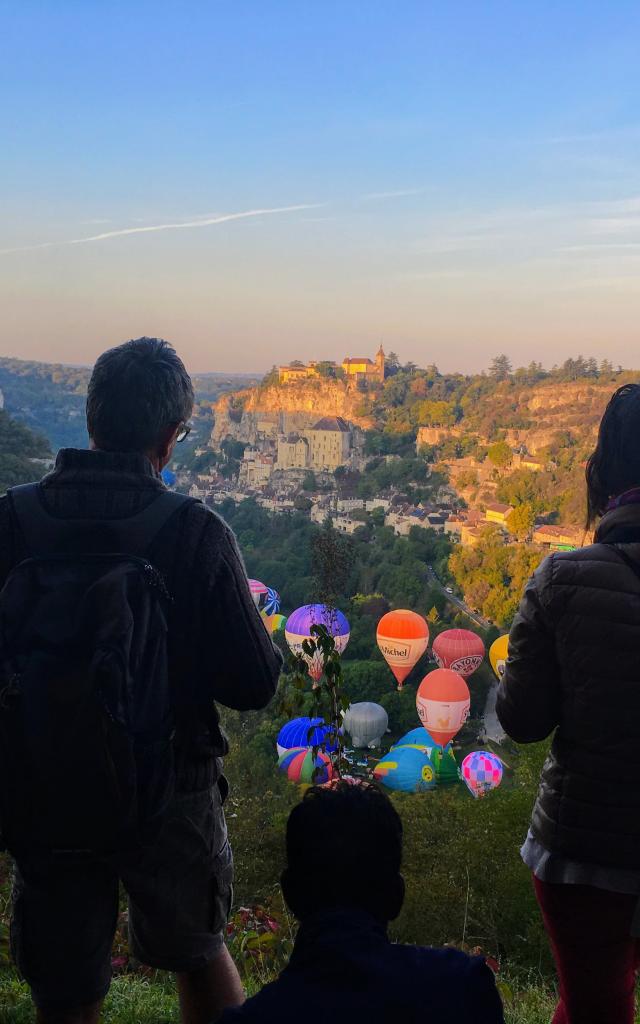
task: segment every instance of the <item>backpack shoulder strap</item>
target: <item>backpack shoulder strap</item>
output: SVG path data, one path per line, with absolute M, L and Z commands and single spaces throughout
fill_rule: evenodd
M 96 534 L 100 535 L 99 547 L 114 552 L 119 552 L 139 556 L 143 555 L 163 527 L 179 509 L 197 500 L 176 492 L 163 491 L 142 511 L 130 517 L 110 520 L 76 519 L 59 518 L 52 515 L 45 509 L 40 483 L 15 486 L 7 492 L 15 517 L 19 524 L 29 553 L 35 556 L 49 554 L 53 551 L 70 548 L 77 551 L 88 545 L 88 550 L 96 548 Z

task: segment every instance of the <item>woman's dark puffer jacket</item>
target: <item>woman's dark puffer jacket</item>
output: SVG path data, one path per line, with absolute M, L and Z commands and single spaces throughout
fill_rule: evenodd
M 531 825 L 534 836 L 547 849 L 581 862 L 640 871 L 640 579 L 616 551 L 616 545 L 640 567 L 640 505 L 626 505 L 606 514 L 599 524 L 594 545 L 548 557 L 529 581 L 511 631 L 506 671 L 498 691 L 497 714 L 505 730 L 517 743 L 540 741 L 555 730 L 550 754 L 545 763 Z

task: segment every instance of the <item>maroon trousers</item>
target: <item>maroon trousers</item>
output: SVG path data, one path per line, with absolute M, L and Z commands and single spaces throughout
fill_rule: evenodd
M 534 877 L 534 886 L 552 948 L 559 979 L 560 999 L 551 1024 L 633 1024 L 636 974 L 640 965 L 640 941 L 629 935 L 638 897 L 581 885 L 545 883 Z

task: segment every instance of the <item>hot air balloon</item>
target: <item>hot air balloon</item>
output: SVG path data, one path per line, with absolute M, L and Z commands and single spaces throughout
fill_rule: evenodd
M 435 638 L 432 645 L 433 653 L 440 668 L 450 669 L 467 678 L 477 670 L 482 662 L 485 652 L 484 644 L 478 635 L 469 630 L 461 629 L 451 629 L 445 631 Z
M 334 777 L 334 771 L 330 757 L 326 754 L 320 751 L 314 759 L 311 749 L 305 747 L 287 750 L 280 758 L 278 764 L 280 770 L 286 773 L 290 781 L 312 785 L 322 785 Z
M 282 727 L 277 738 L 277 751 L 280 758 L 287 750 L 295 748 L 304 748 L 309 749 L 326 743 L 326 750 L 333 753 L 337 748 L 337 743 L 331 743 L 326 741 L 327 734 L 330 730 L 322 718 L 299 717 L 292 720 Z
M 391 751 L 406 747 L 413 747 L 425 751 L 433 763 L 438 783 L 447 784 L 460 781 L 457 763 L 450 743 L 443 747 L 435 741 L 423 726 L 409 732 L 399 739 L 391 749 Z
M 499 758 L 490 752 L 484 751 L 478 751 L 468 754 L 464 759 L 461 766 L 461 776 L 469 790 L 476 799 L 484 797 L 487 793 L 499 786 L 503 776 L 503 765 Z
M 410 745 L 421 746 L 429 750 L 436 746 L 436 742 L 424 727 L 418 727 L 410 731 L 400 738 L 394 746 L 403 746 Z
M 489 651 L 489 659 L 494 672 L 499 681 L 504 674 L 508 651 L 509 634 L 504 634 L 496 639 L 492 644 Z
M 268 625 L 272 633 L 278 632 L 279 630 L 284 629 L 286 622 L 286 616 L 277 613 L 269 617 L 268 621 Z
M 350 705 L 344 716 L 343 724 L 345 729 L 351 736 L 354 747 L 374 747 L 379 745 L 382 737 L 388 728 L 388 715 L 384 708 L 373 702 L 359 702 Z
M 374 770 L 374 779 L 389 789 L 410 792 L 423 792 L 434 788 L 436 784 L 436 777 L 434 767 L 428 755 L 422 750 L 412 747 L 406 747 L 393 749 L 378 763 Z
M 418 689 L 416 699 L 418 716 L 426 729 L 437 743 L 444 747 L 458 733 L 468 716 L 470 705 L 470 694 L 468 686 L 462 676 L 449 669 L 436 669 L 425 676 Z
M 176 482 L 176 474 L 172 470 L 166 467 L 161 471 L 161 478 L 167 487 L 173 487 Z
M 445 747 L 437 746 L 432 751 L 431 756 L 436 772 L 436 777 L 439 784 L 444 785 L 455 784 L 459 782 L 460 776 L 459 770 L 451 744 L 449 743 Z
M 342 653 L 347 645 L 350 634 L 350 625 L 342 612 L 322 604 L 315 604 L 301 606 L 288 617 L 285 629 L 285 636 L 288 644 L 293 653 L 299 655 L 307 662 L 309 674 L 316 684 L 322 676 L 322 656 L 318 650 L 312 657 L 303 652 L 303 644 L 305 640 L 314 639 L 311 629 L 313 625 L 323 625 L 334 638 L 337 652 Z
M 377 629 L 377 643 L 398 684 L 398 689 L 401 689 L 404 681 L 428 646 L 429 634 L 428 624 L 424 618 L 415 612 L 403 609 L 390 611 L 381 617 Z
M 266 587 L 267 592 L 264 600 L 263 609 L 265 615 L 272 616 L 279 612 L 281 604 L 280 596 L 276 590 L 271 587 Z
M 253 579 L 248 579 L 249 588 L 255 604 L 259 611 L 264 607 L 264 605 L 268 591 L 268 589 L 264 584 L 257 580 Z

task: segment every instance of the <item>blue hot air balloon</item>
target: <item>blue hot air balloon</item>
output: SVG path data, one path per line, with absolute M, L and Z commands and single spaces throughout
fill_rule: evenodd
M 324 742 L 329 729 L 322 718 L 299 717 L 285 724 L 280 731 L 277 738 L 277 750 L 279 758 L 288 750 L 294 748 L 319 746 Z M 337 749 L 337 744 L 326 742 L 326 750 L 331 753 Z
M 425 751 L 411 746 L 393 748 L 379 763 L 374 770 L 374 779 L 389 789 L 416 793 L 423 792 L 433 789 L 436 784 L 436 773 L 433 763 Z
M 166 466 L 161 473 L 161 478 L 167 487 L 171 487 L 175 485 L 176 481 L 176 474 Z

